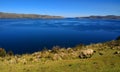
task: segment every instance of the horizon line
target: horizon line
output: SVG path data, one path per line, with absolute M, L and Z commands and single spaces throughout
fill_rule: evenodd
M 79 17 L 84 17 L 97 16 L 111 16 L 109 15 L 116 16 L 120 16 L 120 15 L 110 14 L 102 15 L 98 14 L 94 14 L 93 16 L 93 14 L 89 15 L 84 15 L 78 16 L 80 15 L 76 16 L 69 16 L 57 15 L 44 14 L 34 13 L 21 13 L 23 12 L 20 13 L 16 12 L 18 13 L 14 12 L 10 12 L 0 11 L 0 13 L 4 13 L 15 14 L 30 14 L 39 15 L 43 15 L 54 16 L 58 16 L 66 18 L 70 18 Z

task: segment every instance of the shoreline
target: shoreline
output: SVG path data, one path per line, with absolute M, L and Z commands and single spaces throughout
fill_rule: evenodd
M 50 72 L 65 72 L 63 71 L 70 72 L 74 72 L 74 69 L 77 72 L 85 72 L 83 71 L 90 72 L 109 72 L 115 72 L 120 71 L 120 40 L 115 40 L 111 41 L 103 43 L 91 44 L 86 46 L 82 45 L 79 45 L 73 48 L 66 48 L 68 49 L 63 48 L 55 47 L 51 50 L 44 49 L 43 51 L 35 52 L 31 54 L 14 55 L 11 53 L 8 54 L 10 55 L 4 55 L 5 52 L 2 52 L 3 54 L 0 53 L 0 63 L 2 66 L 0 68 L 1 69 L 0 72 L 11 72 L 9 71 L 16 72 Z M 94 51 L 94 52 L 92 51 L 93 49 Z M 1 57 L 2 54 L 3 57 Z M 87 66 L 87 70 L 86 68 Z M 1 48 L 0 50 L 1 51 Z

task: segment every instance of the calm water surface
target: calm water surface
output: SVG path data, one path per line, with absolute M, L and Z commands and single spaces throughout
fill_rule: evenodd
M 41 50 L 45 47 L 50 48 L 51 48 L 56 45 L 58 45 L 62 47 L 72 47 L 78 44 L 82 43 L 87 44 L 94 43 L 103 42 L 111 40 L 113 40 L 118 36 L 120 35 L 120 20 L 103 20 L 95 19 L 97 20 L 87 19 L 0 19 L 0 47 L 5 48 L 8 52 L 8 50 L 12 50 L 13 52 L 18 54 L 25 53 L 30 53 Z

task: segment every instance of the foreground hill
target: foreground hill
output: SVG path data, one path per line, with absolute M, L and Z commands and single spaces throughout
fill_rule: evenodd
M 53 49 L 51 50 L 44 49 L 43 51 L 36 52 L 32 54 L 14 55 L 10 54 L 12 53 L 6 54 L 6 53 L 4 49 L 0 48 L 0 67 L 0 72 L 120 72 L 120 40 L 114 40 L 112 41 L 111 41 L 103 43 L 91 44 L 86 46 L 81 44 L 76 46 L 77 47 L 69 48 L 61 48 L 58 46 L 53 47 Z M 83 54 L 81 54 L 82 51 L 87 49 L 91 49 L 95 51 L 90 57 L 88 56 L 90 52 L 87 52 L 87 55 Z M 83 58 L 79 57 L 82 55 L 83 55 Z
M 76 17 L 76 18 L 89 19 L 120 19 L 120 16 L 110 15 L 106 15 L 108 16 L 94 16 L 82 17 Z
M 10 13 L 6 13 L 0 12 L 0 18 L 64 18 L 60 16 L 55 16 L 43 15 L 31 14 L 22 14 Z

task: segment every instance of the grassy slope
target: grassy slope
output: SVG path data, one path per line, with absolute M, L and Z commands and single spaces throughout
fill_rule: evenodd
M 84 59 L 80 59 L 78 58 L 74 59 L 58 60 L 54 60 L 56 61 L 49 60 L 37 62 L 30 62 L 26 64 L 21 63 L 9 64 L 4 61 L 0 61 L 0 72 L 120 72 L 120 55 L 116 55 L 112 54 L 117 50 L 115 49 L 105 49 L 107 50 L 103 50 L 103 55 L 100 55 L 98 50 L 96 53 L 92 56 L 92 58 Z

